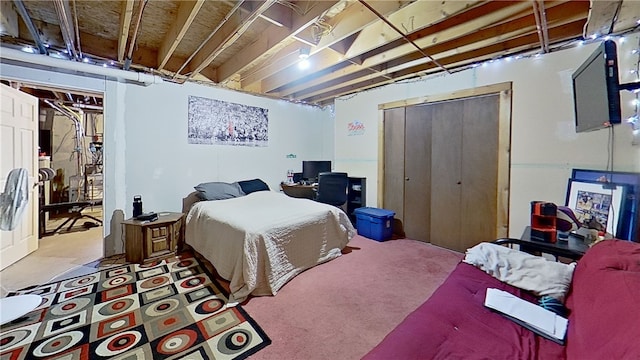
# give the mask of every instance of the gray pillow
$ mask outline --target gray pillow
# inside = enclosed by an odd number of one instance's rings
[[[206,183],[201,183],[194,187],[198,192],[197,195],[201,200],[219,200],[233,198],[243,196],[245,195],[240,186],[237,182],[232,183],[218,182],[210,182]]]

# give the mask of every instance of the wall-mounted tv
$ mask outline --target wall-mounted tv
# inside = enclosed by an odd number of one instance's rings
[[[604,128],[621,123],[620,93],[616,44],[614,40],[608,40],[601,43],[598,47],[589,57],[572,75],[576,132],[586,132]]]

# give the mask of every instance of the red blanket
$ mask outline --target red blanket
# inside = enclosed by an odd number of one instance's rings
[[[552,359],[563,358],[564,347],[539,336],[497,313],[483,306],[487,287],[497,288],[511,293],[528,300],[535,299],[532,295],[498,280],[469,264],[459,263],[447,279],[428,300],[412,313],[363,359]]]
[[[640,244],[621,240],[608,240],[597,244],[586,253],[576,267],[566,305],[570,312],[566,346],[562,346],[541,337],[483,306],[487,288],[492,287],[507,291],[529,301],[536,301],[531,294],[501,282],[469,264],[460,263],[447,279],[428,300],[412,313],[367,354],[364,359],[576,359],[640,359]]]
[[[587,252],[575,269],[571,289],[565,305],[571,310],[567,340],[567,358],[572,359],[640,359],[640,244],[621,240],[609,240],[598,243]]]

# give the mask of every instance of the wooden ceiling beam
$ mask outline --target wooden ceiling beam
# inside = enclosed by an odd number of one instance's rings
[[[594,36],[598,37],[612,33],[616,17],[623,2],[622,0],[611,1],[605,0],[598,1],[591,1],[591,10],[585,31],[583,35],[587,38]]]
[[[509,21],[503,21],[501,17],[494,17],[493,22],[498,25],[485,24],[481,18],[460,26],[445,27],[447,29],[416,41],[427,53],[442,56],[438,54],[451,50],[457,50],[466,46],[486,40],[497,42],[524,34],[535,30],[535,16],[530,12],[516,19],[511,17]],[[369,74],[377,72],[383,72],[407,62],[419,60],[424,56],[411,46],[406,44],[391,50],[368,57],[360,64],[354,63],[341,69],[329,72],[326,76],[313,78],[301,78],[298,83],[292,83],[286,87],[279,89],[278,94],[285,97],[291,94],[325,88],[338,85],[342,82],[357,78],[359,74]],[[561,4],[555,7],[547,9],[547,14],[550,24],[557,25],[564,19],[571,21],[586,17],[588,10],[588,4],[573,2]],[[477,31],[472,29],[483,29]]]
[[[125,57],[126,46],[128,41],[129,33],[129,29],[131,24],[131,20],[133,16],[133,8],[136,0],[125,0],[121,2],[120,25],[118,29],[119,34],[118,35],[117,56],[116,58],[118,62],[123,62]]]
[[[228,18],[228,19],[216,32],[193,58],[189,64],[190,73],[187,78],[192,78],[205,68],[218,56],[226,49],[230,46],[258,19],[259,15],[271,6],[276,0],[268,0],[263,2],[251,12],[247,14],[243,14],[243,12],[237,11]],[[221,79],[210,79],[215,82],[221,82]]]
[[[12,36],[13,37],[18,37],[19,33],[18,18],[19,16],[12,2],[8,1],[0,1],[0,33]]]
[[[330,31],[321,35],[320,39],[315,39],[310,35],[306,35],[304,40],[309,44],[315,46],[310,49],[310,55],[317,53],[326,48],[334,46],[343,41],[350,45],[353,43],[353,35],[358,33],[365,27],[378,20],[376,16],[359,3],[354,3],[330,19],[323,20],[321,25],[315,24],[304,30],[306,31],[315,28],[321,29],[323,28]],[[287,46],[272,56],[273,61],[264,62],[259,66],[259,70],[253,71],[250,74],[243,76],[241,84],[242,88],[246,88],[257,82],[274,74],[281,69],[295,64],[299,62],[298,53],[294,52],[291,46]],[[378,12],[387,14],[398,10],[405,5],[405,1],[378,1],[372,4]],[[301,34],[296,34],[296,39],[302,38]],[[300,47],[300,43],[293,46]],[[314,30],[317,32],[321,30]]]
[[[429,62],[417,65],[395,72],[387,74],[385,77],[379,75],[364,79],[342,87],[333,89],[317,95],[297,98],[299,100],[314,103],[320,103],[336,97],[347,95],[356,91],[360,91],[409,78],[416,77],[416,74],[430,70],[439,71],[434,64]],[[458,67],[472,64],[472,63],[478,60],[471,61],[470,59],[490,59],[499,54],[503,54],[511,49],[522,51],[538,49],[539,45],[537,33],[534,32],[514,39],[510,39],[496,43],[492,45],[479,48],[471,51],[458,53],[438,60],[449,67]],[[549,28],[549,34],[550,42],[555,43],[580,38],[586,20],[582,19],[566,24],[555,27]]]
[[[314,23],[318,17],[334,6],[338,1],[327,0],[325,1],[309,1],[311,6],[306,13],[300,14],[292,11],[292,24],[291,28],[271,26],[261,34],[259,38],[250,45],[241,50],[232,58],[219,66],[217,70],[220,82],[225,81],[237,73],[242,72],[276,45],[290,38]],[[298,2],[298,7],[307,8],[301,4],[307,2]]]
[[[325,21],[323,25],[328,30],[320,34],[321,36],[317,44],[316,52],[323,49],[331,46],[341,41],[362,30],[373,23],[380,21],[378,17],[360,3],[356,2],[334,17]],[[377,11],[377,12],[388,16],[400,10],[407,5],[410,1],[372,1],[369,5]]]
[[[83,44],[83,50],[85,54],[90,54],[94,57],[116,61],[123,65],[122,61],[117,61],[118,44],[117,40],[111,40],[99,37],[88,33],[80,32],[80,38]],[[132,67],[142,69],[155,67],[157,59],[157,51],[147,47],[138,45],[132,59]],[[167,62],[167,67],[172,68],[178,68],[186,59],[174,56]],[[167,74],[173,74],[173,73],[163,70]]]
[[[159,48],[158,52],[157,69],[162,70],[185,35],[205,1],[206,0],[185,1],[180,2],[176,18],[173,22],[162,43]]]
[[[487,23],[486,16],[500,10],[514,6],[530,6],[521,2],[495,1],[473,7],[476,2],[448,2],[443,4],[426,1],[422,2],[416,2],[402,8],[388,17],[397,26],[412,29],[407,35],[413,42],[430,34],[469,22],[477,23]],[[377,52],[381,48],[387,50],[407,44],[406,40],[401,37],[382,21],[377,21],[362,31],[346,54],[342,56],[342,60],[351,63],[362,63],[361,57],[371,52]],[[310,75],[314,72],[321,71],[333,67],[336,62],[329,57],[330,61],[319,61],[312,55],[309,60],[314,66],[302,72],[296,69],[285,69],[263,80],[261,85],[264,92],[277,91],[285,85]],[[443,18],[443,12],[457,14],[447,18]],[[404,25],[410,23],[414,25]]]
[[[292,28],[292,12],[290,8],[280,3],[276,3],[269,8],[260,15],[260,17],[267,21],[268,21],[277,26],[288,28]]]

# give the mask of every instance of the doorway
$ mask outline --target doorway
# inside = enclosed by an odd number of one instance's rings
[[[37,192],[34,198],[38,208],[37,223],[38,249],[30,254],[5,268],[0,273],[3,294],[22,287],[48,282],[52,277],[98,261],[104,257],[103,207],[102,203],[104,167],[102,155],[104,151],[103,132],[104,127],[103,94],[31,84],[3,81],[2,83],[38,99],[38,179]]]

